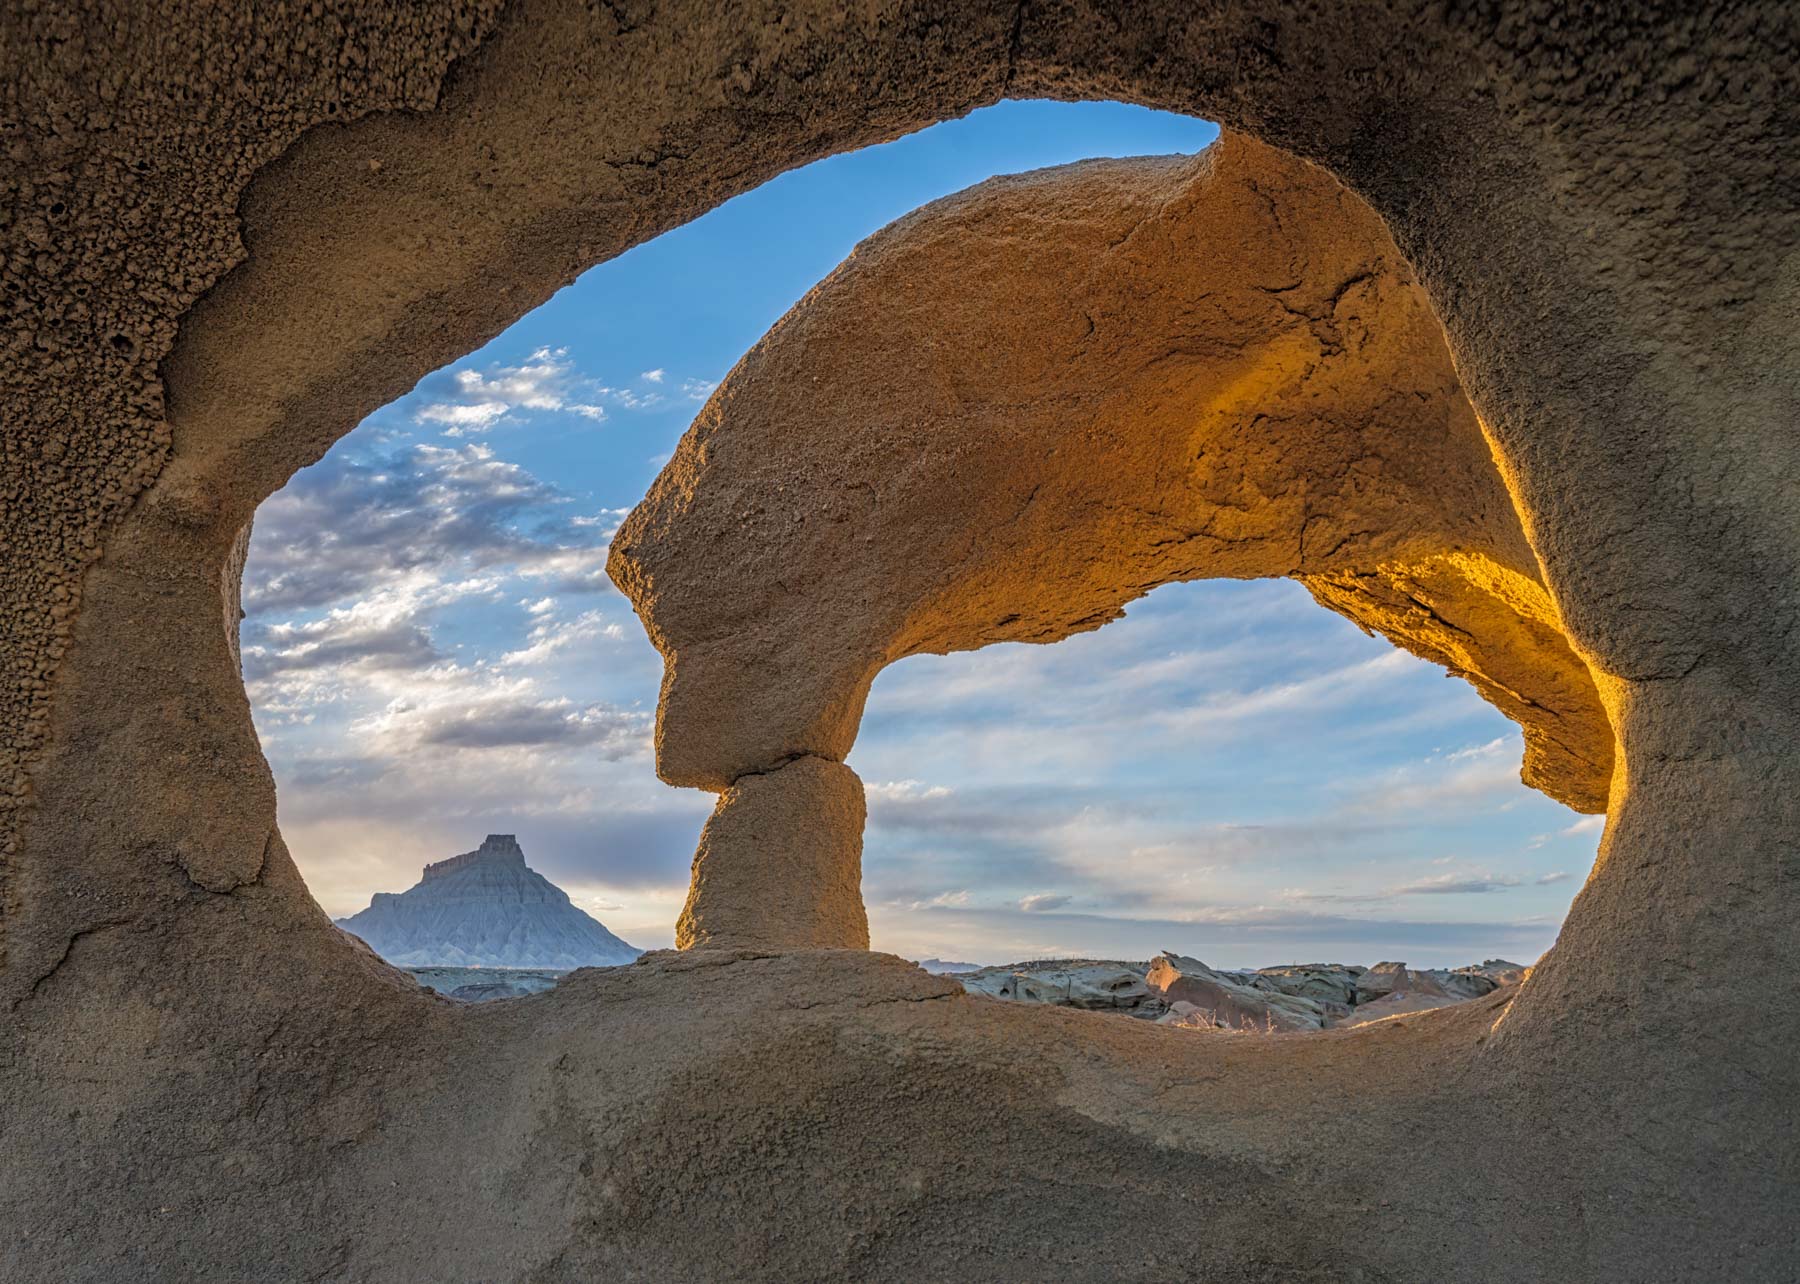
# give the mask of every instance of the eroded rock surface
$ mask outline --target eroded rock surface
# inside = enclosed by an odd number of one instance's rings
[[[1013,641],[1050,642],[1118,618],[1127,602],[1162,583],[1208,576],[1293,576],[1329,607],[1465,678],[1525,729],[1524,779],[1582,810],[1602,810],[1610,784],[1614,740],[1591,675],[1566,640],[1508,491],[1426,301],[1383,228],[1363,204],[1315,167],[1230,136],[1200,156],[1093,162],[992,181],[918,211],[869,239],[751,351],[715,394],[613,544],[608,570],[632,599],[667,665],[657,725],[658,770],[669,782],[719,790],[788,760],[840,762],[849,752],[874,674],[899,658]],[[809,804],[795,801],[783,843],[859,855]],[[728,854],[722,820],[703,845],[712,913],[720,913],[725,864],[764,856]],[[751,898],[794,895],[786,878],[744,877]],[[757,787],[765,797],[799,778],[777,771]]]
[[[1791,976],[1800,944],[1800,542],[1795,339],[1797,8],[1777,2],[1612,5],[927,3],[170,5],[46,2],[0,10],[5,375],[0,395],[0,1219],[5,1279],[696,1280],[1177,1279],[1451,1281],[1794,1280],[1792,1102],[1800,1098],[1800,1009],[1736,978]],[[258,504],[368,414],[486,340],[584,270],[791,167],[1014,97],[1115,98],[1203,115],[1321,165],[1375,209],[1428,297],[1529,543],[1529,564],[1470,507],[1478,563],[1336,557],[1418,534],[1308,528],[1278,470],[1215,478],[1223,511],[1192,553],[1275,524],[1313,587],[1489,683],[1542,703],[1505,665],[1542,644],[1535,581],[1593,673],[1618,746],[1601,857],[1553,949],[1522,986],[1431,1015],[1304,1039],[1214,1039],[1034,1005],[988,1004],[867,951],[694,951],[584,974],[529,1002],[465,1005],[426,995],[328,922],[293,869],[228,638],[231,548]],[[929,343],[896,362],[943,382],[929,406],[896,370],[869,385],[903,451],[888,460],[920,526],[989,502],[983,448],[948,470],[930,440],[1007,416],[964,369],[973,350]],[[814,677],[780,610],[754,649],[780,698],[848,690],[890,647],[945,642],[903,578],[904,616],[872,655],[852,629]],[[1204,569],[1201,557],[1139,564],[1133,522],[1190,545],[1190,518],[1132,492],[1118,506],[1131,568],[1093,594],[1053,560],[974,577],[997,586],[1040,573],[1104,618],[1144,582]],[[1082,244],[1036,261],[1029,208],[939,299],[1063,297]],[[829,701],[773,737],[680,729],[670,763],[721,790],[781,744],[849,736],[856,719]],[[1066,529],[1070,567],[1109,563],[1023,490],[1016,538],[936,547],[887,502],[877,529],[907,548],[1002,561]],[[1337,273],[1257,276],[1244,333],[1293,302],[1288,352],[1340,320]],[[1111,200],[1047,210],[1052,221],[1105,225],[1089,245],[1154,258],[1163,222]],[[810,482],[789,458],[737,514],[701,495],[727,548],[738,520],[798,539],[781,490]],[[949,620],[1048,636],[1082,623],[1052,608],[1024,621],[948,582]],[[1025,306],[982,342],[1030,329],[1052,357],[1078,356],[1088,319]],[[1201,317],[1211,305],[1179,262],[1113,303]],[[1570,761],[1566,784],[1608,776],[1583,737],[1535,733],[1531,762]],[[1100,313],[1092,337],[1149,335],[1173,374],[1193,369],[1182,338]],[[1121,1207],[1165,1208],[1205,1234],[1151,1237]],[[1515,601],[1519,641],[1497,652],[1500,624],[1463,580]],[[1167,415],[1178,435],[1205,425],[1175,379]],[[1298,225],[1238,247],[1267,268]],[[1118,416],[1093,415],[1092,445],[1124,444]],[[847,523],[888,492],[843,494]],[[1029,263],[1013,288],[982,270]],[[1171,477],[1207,476],[1175,450]],[[1338,492],[1371,467],[1351,453]],[[888,335],[921,334],[903,306]],[[915,460],[938,489],[908,489]]]
[[[1104,960],[1055,960],[1038,963],[1026,962],[954,974],[968,992],[1006,1000],[1041,1003],[1093,1011],[1108,1011],[1154,1019],[1166,1011],[1166,1003],[1150,988],[1146,978],[1146,965]]]
[[[739,777],[721,797],[703,831],[693,865],[689,896],[675,928],[678,948],[790,948],[807,946],[866,949],[869,943],[867,917],[860,891],[862,832],[867,810],[862,783],[848,766],[804,756],[771,770]]]
[[[1522,978],[1524,969],[1495,960],[1465,968],[1417,970],[1392,962],[1369,967],[1337,964],[1284,965],[1248,971],[1213,968],[1196,959],[1166,951],[1148,962],[1073,959],[1024,962],[981,969],[955,976],[969,993],[1002,1000],[1122,1014],[1181,1027],[1274,1033],[1306,1032],[1361,1024],[1392,1015],[1431,1010],[1485,996]],[[1496,982],[1485,970],[1492,970],[1509,979]]]
[[[1205,577],[1294,576],[1330,608],[1463,676],[1526,730],[1525,779],[1585,811],[1605,807],[1613,739],[1587,668],[1569,648],[1499,471],[1451,364],[1439,326],[1384,229],[1363,204],[1319,170],[1237,137],[1198,156],[1093,162],[992,181],[922,209],[873,237],[780,323],[725,380],[614,543],[609,569],[636,605],[667,663],[658,727],[658,766],[666,780],[713,789],[799,753],[840,761],[849,751],[872,677],[895,659],[1011,641],[1049,642],[1117,619],[1126,603],[1161,583]]]

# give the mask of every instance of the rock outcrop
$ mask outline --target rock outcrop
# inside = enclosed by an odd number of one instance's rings
[[[1462,677],[1525,729],[1524,779],[1584,811],[1605,807],[1614,738],[1586,663],[1570,648],[1502,476],[1425,298],[1378,218],[1325,173],[1256,143],[1230,136],[1198,157],[1097,161],[993,181],[915,212],[867,241],[760,342],[720,386],[612,545],[608,569],[643,618],[666,664],[657,728],[657,770],[668,782],[720,791],[753,777],[763,793],[801,780],[781,763],[846,758],[874,675],[900,658],[1010,641],[1049,642],[1103,625],[1155,585],[1204,577],[1296,577],[1325,605]],[[716,885],[727,862],[761,860],[752,845],[728,853],[711,834],[704,859]],[[826,816],[798,798],[786,814],[800,829],[822,835]],[[778,843],[822,842],[847,863],[857,855],[847,837],[794,834]],[[795,895],[788,882],[747,876],[742,886]],[[823,895],[852,870],[816,882]]]
[[[1096,960],[1055,960],[1043,962],[1026,962],[954,974],[968,992],[1011,1001],[1042,1003],[1093,1011],[1110,1011],[1154,1019],[1166,1011],[1166,1003],[1149,988],[1145,964]]]
[[[0,1227],[0,1276],[35,1281],[742,1279],[1378,1280],[1393,1284],[1793,1280],[1800,1007],[1780,985],[1800,955],[1800,472],[1795,345],[1799,8],[1776,0],[1649,4],[963,3],[811,0],[152,5],[45,0],[0,11],[0,349]],[[475,348],[586,269],[792,167],[1017,97],[1122,99],[1203,116],[1315,166],[1219,215],[1217,284],[1172,261],[1086,320],[1055,304],[1072,285],[1028,201],[983,228],[927,219],[990,250],[947,279],[918,243],[924,298],[880,247],[897,315],[844,314],[898,340],[867,384],[897,474],[822,509],[807,471],[779,452],[738,511],[716,504],[706,457],[683,457],[718,537],[669,574],[671,602],[739,552],[738,524],[759,524],[803,554],[827,520],[845,537],[821,567],[797,555],[785,588],[802,599],[871,559],[870,531],[972,569],[937,612],[896,557],[894,646],[1009,636],[1080,627],[1055,601],[1092,602],[1097,622],[1145,583],[1235,564],[1178,554],[1236,542],[1485,685],[1540,733],[1526,770],[1608,817],[1599,859],[1551,950],[1522,985],[1432,1015],[1311,1038],[1208,1038],[1038,1005],[984,1002],[897,959],[859,950],[699,949],[581,973],[532,1001],[468,1006],[429,996],[328,921],[293,868],[229,640],[232,547],[257,506],[368,414]],[[741,715],[686,693],[734,685],[701,660],[664,711],[670,764],[719,791],[785,743],[853,733],[851,710],[794,720],[795,694],[856,690],[864,626],[795,633],[751,558],[721,607],[756,635]],[[1352,451],[1290,397],[1234,435],[1333,463],[1322,480],[1208,430],[1263,398],[1254,379],[1197,408],[1183,375],[1274,335],[1279,371],[1332,370],[1413,279],[1419,326],[1438,325],[1477,432],[1432,393],[1445,367],[1424,354],[1396,369],[1379,450]],[[1156,340],[1139,412],[1165,420],[1173,449],[1082,379],[1059,388],[1083,428],[1063,435],[1064,471],[1015,438],[971,362],[1041,342],[1047,375],[1114,338]],[[1349,284],[1334,253],[1271,256],[1329,212],[1297,197],[1327,172],[1393,245],[1374,278]],[[1177,232],[1120,166],[1128,202],[1050,203],[1049,223],[1105,225],[1086,257],[1103,281]],[[1008,492],[1015,530],[969,530],[1009,449],[1046,489]],[[1410,454],[1455,539],[1359,559],[1419,538],[1400,489]],[[861,333],[813,326],[781,360],[865,359]],[[1049,523],[1080,492],[1119,518]],[[1038,576],[1056,587],[1016,622],[1006,601]],[[1119,493],[1070,487],[1115,466],[1140,480]],[[1484,447],[1524,545],[1490,507]],[[692,607],[667,645],[710,651]],[[963,406],[970,435],[962,467],[943,467]],[[1145,1206],[1201,1234],[1146,1234]],[[796,394],[795,436],[830,441]],[[667,482],[654,511],[679,526],[679,486]],[[1218,515],[1191,527],[1194,477]],[[857,461],[818,452],[817,471],[843,478]],[[1033,397],[1018,422],[1066,427]],[[886,613],[888,583],[845,611]]]
[[[339,926],[358,937],[390,963],[404,967],[568,969],[629,964],[642,953],[608,931],[599,921],[573,905],[565,892],[526,865],[523,852],[513,834],[489,834],[478,849],[425,866],[420,883],[403,893],[376,893],[369,908],[339,921]]]
[[[1202,1014],[1208,1023],[1220,1027],[1277,1031],[1319,1030],[1329,1022],[1326,1006],[1314,999],[1285,991],[1268,978],[1216,972],[1198,960],[1165,952],[1150,964],[1146,984],[1173,1010],[1179,1005],[1183,1014]]]
[[[693,865],[688,898],[676,926],[677,948],[790,948],[804,945],[865,950],[869,944],[867,916],[860,892],[862,833],[867,810],[862,782],[847,766],[813,757],[802,757],[764,771],[740,776],[725,790],[703,830]]]
[[[1250,971],[1217,970],[1194,958],[1165,952],[1152,961],[1058,960],[1015,963],[956,975],[968,992],[996,999],[1124,1014],[1180,1027],[1274,1033],[1291,1033],[1362,1024],[1388,1016],[1429,1010],[1465,1002],[1517,982],[1524,970],[1500,961],[1454,970],[1414,970],[1401,963],[1381,963],[1372,968],[1335,964],[1286,965]],[[1481,969],[1490,968],[1512,979],[1496,983]],[[1366,990],[1360,986],[1363,978],[1373,978]]]

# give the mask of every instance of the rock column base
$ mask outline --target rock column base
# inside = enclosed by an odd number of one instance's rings
[[[862,838],[866,807],[862,783],[850,767],[807,756],[766,773],[744,776],[724,792],[703,831],[693,865],[689,896],[676,926],[677,948],[869,948],[867,917],[860,893]]]

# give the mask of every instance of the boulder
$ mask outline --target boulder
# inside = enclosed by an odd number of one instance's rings
[[[1097,1011],[1117,1011],[1149,1019],[1162,1015],[1167,1006],[1146,985],[1147,964],[1104,960],[1051,960],[990,967],[955,975],[968,992],[1002,1000],[1041,1003]]]
[[[1492,992],[1500,986],[1497,981],[1478,970],[1463,968],[1459,969],[1431,969],[1415,975],[1427,977],[1448,996],[1462,1000],[1477,998]]]
[[[1216,1024],[1240,1028],[1263,1028],[1278,1031],[1317,1030],[1325,1027],[1327,1015],[1319,1001],[1283,992],[1270,981],[1265,981],[1266,988],[1245,982],[1247,974],[1219,973],[1197,960],[1166,951],[1151,963],[1146,979],[1150,990],[1172,1009],[1176,1003],[1188,1003]]]
[[[1394,993],[1411,993],[1442,997],[1449,997],[1446,989],[1430,973],[1410,971],[1404,962],[1388,961],[1377,963],[1357,978],[1355,1004],[1358,1008]]]
[[[1255,975],[1286,994],[1313,999],[1327,1005],[1338,1005],[1347,1010],[1356,1002],[1357,980],[1366,969],[1349,965],[1333,964],[1296,964],[1259,969]]]
[[[1459,974],[1480,975],[1493,981],[1499,986],[1513,985],[1521,983],[1532,969],[1529,965],[1524,965],[1501,959],[1488,959],[1477,965],[1472,965],[1454,970]]]

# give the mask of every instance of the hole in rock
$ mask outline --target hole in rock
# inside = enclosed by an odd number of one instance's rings
[[[1008,102],[876,148],[827,159],[785,175],[592,271],[477,352],[424,379],[405,397],[372,415],[258,510],[245,568],[240,654],[259,733],[277,780],[282,835],[317,900],[336,919],[365,914],[354,927],[401,967],[521,967],[551,973],[577,962],[605,962],[606,943],[559,909],[558,894],[519,871],[532,870],[632,949],[668,947],[710,794],[664,787],[653,775],[651,740],[661,663],[628,605],[604,577],[608,537],[665,462],[695,412],[735,360],[866,235],[919,205],[992,176],[1092,157],[1197,152],[1217,135],[1211,124],[1123,105]],[[515,973],[429,974],[439,988],[490,998],[539,984]],[[876,941],[894,949],[931,933],[924,927]],[[988,955],[999,943],[982,937],[966,948]],[[925,764],[883,779],[932,776]],[[967,848],[984,851],[989,837],[973,830]]]
[[[869,806],[863,883],[876,948],[964,965],[1031,964],[988,980],[989,993],[1097,1008],[1137,1008],[1143,978],[1047,960],[1151,961],[1167,950],[1225,972],[1322,962],[1360,967],[1397,959],[1417,970],[1455,968],[1500,958],[1531,965],[1550,945],[1594,857],[1604,817],[1580,815],[1520,782],[1520,729],[1466,685],[1317,605],[1301,585],[1284,579],[1167,584],[1128,606],[1126,618],[1047,646],[1007,643],[945,656],[911,656],[876,678],[851,764],[864,780]]]

